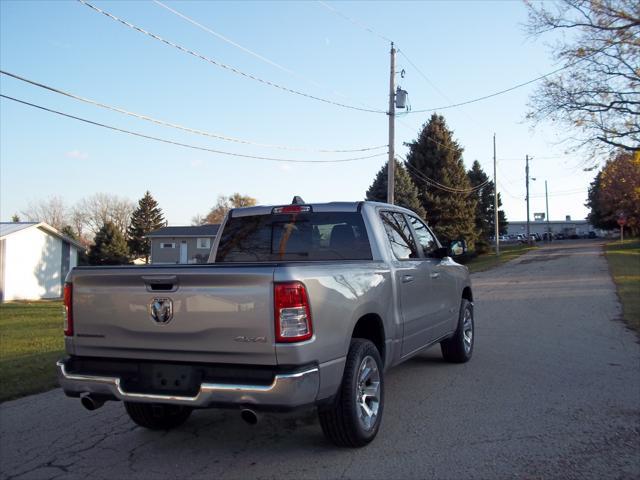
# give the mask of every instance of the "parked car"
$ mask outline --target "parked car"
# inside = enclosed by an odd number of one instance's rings
[[[589,239],[593,239],[598,238],[596,232],[594,231],[589,231],[588,233],[588,237]]]
[[[168,429],[182,424],[196,408],[227,407],[238,409],[246,422],[257,423],[260,410],[290,410],[315,404],[324,434],[339,446],[361,447],[377,435],[384,410],[386,370],[439,343],[444,360],[457,363],[470,361],[474,346],[473,297],[468,269],[452,260],[452,251],[464,252],[464,243],[454,242],[444,249],[432,231],[414,212],[394,205],[371,202],[308,204],[298,202],[290,205],[233,209],[229,212],[211,249],[210,264],[101,267],[78,267],[70,271],[64,288],[66,357],[57,363],[60,383],[67,396],[78,397],[89,411],[100,407],[106,401],[123,400],[126,412],[136,424],[151,429]]]

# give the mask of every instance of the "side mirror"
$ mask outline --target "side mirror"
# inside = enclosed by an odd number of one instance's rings
[[[456,240],[451,242],[448,250],[449,252],[449,256],[454,257],[458,257],[464,255],[467,251],[467,246],[465,240]]]

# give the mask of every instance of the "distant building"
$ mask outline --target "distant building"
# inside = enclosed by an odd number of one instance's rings
[[[530,234],[538,233],[541,236],[550,230],[553,235],[562,234],[568,237],[574,235],[583,236],[587,234],[591,231],[595,231],[598,236],[604,236],[606,232],[595,228],[586,220],[571,220],[571,216],[566,216],[566,220],[556,221],[534,220],[530,221]],[[508,235],[515,235],[522,234],[526,235],[526,221],[510,221],[508,223]]]
[[[206,263],[212,246],[219,228],[217,224],[196,226],[174,226],[162,227],[146,236],[151,239],[151,264],[185,264]]]
[[[61,297],[63,284],[68,272],[77,265],[78,251],[84,250],[82,245],[45,223],[29,222],[1,222],[0,227],[0,301],[52,299]]]

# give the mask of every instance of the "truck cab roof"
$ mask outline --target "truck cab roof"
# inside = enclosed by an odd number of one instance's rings
[[[413,212],[397,205],[393,205],[381,202],[365,201],[357,201],[355,202],[337,202],[302,204],[272,205],[264,205],[248,207],[234,208],[229,213],[229,217],[238,217],[273,214],[275,208],[290,207],[311,207],[311,211],[316,212],[356,212],[361,210],[364,205],[370,205],[374,207],[380,206],[404,211],[416,215]]]

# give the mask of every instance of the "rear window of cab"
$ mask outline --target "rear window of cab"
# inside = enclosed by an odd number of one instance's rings
[[[297,213],[261,215],[229,218],[223,229],[216,255],[216,263],[247,262],[299,261],[348,260],[372,260],[372,255],[368,238],[362,215],[356,212],[301,212]]]

